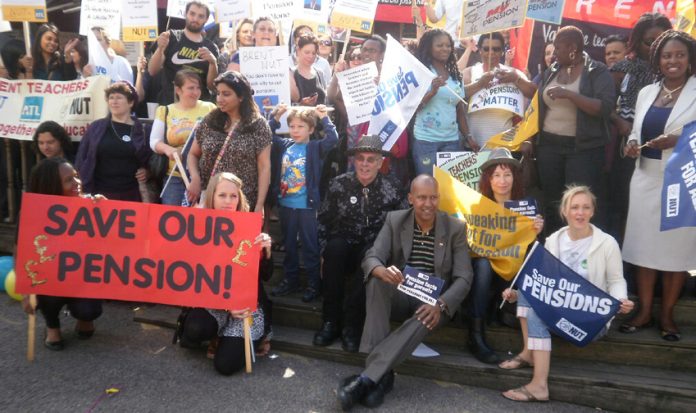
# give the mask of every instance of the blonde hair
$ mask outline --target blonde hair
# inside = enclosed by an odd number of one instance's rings
[[[237,188],[239,192],[239,202],[237,206],[237,211],[246,212],[250,210],[248,201],[242,189],[243,185],[241,179],[234,174],[229,172],[222,172],[216,174],[210,178],[208,185],[205,192],[206,194],[204,201],[205,208],[214,209],[214,199],[216,190],[219,183],[224,180],[233,183]]]
[[[316,128],[317,119],[315,113],[313,109],[304,109],[290,108],[287,118],[288,123],[295,119],[296,119],[305,123],[311,128]]]
[[[584,185],[569,185],[564,192],[561,199],[559,211],[561,219],[565,221],[565,217],[564,212],[568,207],[573,197],[579,194],[584,194],[588,196],[591,200],[594,211],[597,207],[596,195],[594,195],[589,187]]]

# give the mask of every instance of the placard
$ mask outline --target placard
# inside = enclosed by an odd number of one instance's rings
[[[342,94],[348,117],[349,125],[354,126],[369,121],[372,115],[374,101],[377,92],[375,82],[378,75],[376,64],[373,61],[344,71],[335,73]]]
[[[402,272],[405,281],[397,286],[398,290],[423,302],[432,306],[436,305],[437,301],[442,292],[444,285],[444,280],[435,276],[420,271],[407,265]]]
[[[343,28],[358,32],[368,33],[372,32],[377,6],[379,0],[336,0],[335,4],[330,16],[330,24],[335,27]]]
[[[115,39],[120,39],[121,13],[121,2],[110,0],[82,0],[80,12],[80,21],[79,34],[86,36],[91,29],[95,27],[101,27],[105,29],[110,38]]]
[[[562,18],[565,2],[565,0],[528,0],[527,13],[527,18],[554,24],[560,24]]]
[[[215,21],[218,23],[226,23],[239,20],[251,15],[250,0],[215,0]]]
[[[471,188],[478,191],[478,185],[481,173],[481,167],[488,159],[490,155],[491,151],[470,152],[465,151],[461,152],[437,152],[436,157],[436,166],[441,169],[447,172],[456,179]]]
[[[301,0],[256,0],[252,9],[254,19],[265,16],[274,20],[280,27],[283,39],[283,43],[289,41],[292,29],[292,25],[296,15],[301,15],[300,11],[302,10]]]
[[[123,32],[123,41],[128,42],[153,41],[157,39],[158,35],[157,6],[157,0],[123,0],[122,22]]]
[[[1,0],[2,7],[3,20],[10,22],[47,22],[47,13],[45,0]]]
[[[504,201],[504,207],[508,209],[521,215],[526,216],[531,218],[535,218],[538,213],[538,206],[536,200],[529,198],[531,199],[514,200]]]
[[[468,37],[500,31],[523,25],[527,9],[527,4],[526,0],[467,0],[464,3],[460,28],[460,37]]]

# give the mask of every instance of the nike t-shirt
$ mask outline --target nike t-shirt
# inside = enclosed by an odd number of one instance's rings
[[[209,65],[206,61],[198,57],[198,49],[201,47],[207,47],[216,57],[219,57],[219,52],[217,46],[210,40],[204,38],[202,42],[194,42],[186,37],[183,30],[170,30],[171,34],[169,44],[165,50],[162,77],[162,87],[158,99],[159,105],[167,105],[174,102],[174,90],[173,81],[177,71],[184,69],[188,69],[198,73],[201,79],[202,93],[200,99],[204,101],[211,101],[211,95],[206,85]],[[156,51],[156,43],[155,42],[154,47]]]

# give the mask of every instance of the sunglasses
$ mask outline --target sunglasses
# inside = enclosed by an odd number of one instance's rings
[[[349,58],[351,61],[360,60],[362,60],[362,58],[360,54],[354,54],[349,57]]]
[[[320,43],[321,45],[330,47],[331,45],[332,47],[332,41],[330,40],[321,40]]]
[[[500,53],[502,50],[502,48],[500,47],[495,47],[483,46],[482,49],[484,52],[488,52],[492,50],[492,51],[496,53]]]

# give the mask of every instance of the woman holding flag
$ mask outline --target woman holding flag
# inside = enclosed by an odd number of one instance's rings
[[[612,296],[622,302],[618,313],[627,314],[633,309],[634,303],[627,299],[627,288],[623,273],[623,267],[620,249],[615,239],[590,223],[596,209],[596,198],[587,186],[571,186],[562,195],[560,213],[567,225],[549,236],[544,246],[548,251],[576,273]],[[548,377],[550,368],[551,344],[551,335],[548,328],[531,307],[522,294],[518,294],[515,290],[508,288],[503,293],[503,299],[512,302],[517,301],[517,313],[522,329],[524,348],[518,355],[500,364],[503,369],[533,368],[533,376],[531,382],[521,387],[504,392],[503,396],[514,401],[526,402],[549,401]],[[594,340],[606,334],[609,324],[596,336]]]

